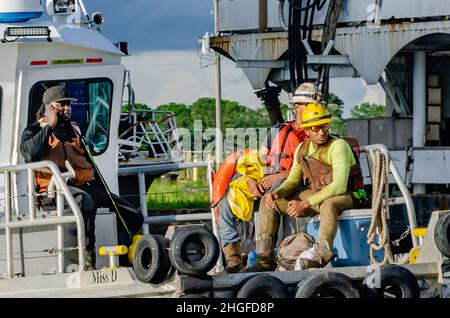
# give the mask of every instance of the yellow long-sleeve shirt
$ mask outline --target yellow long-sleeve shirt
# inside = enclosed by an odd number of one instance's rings
[[[319,205],[325,200],[331,197],[343,194],[347,191],[347,186],[350,169],[356,162],[352,150],[349,145],[345,140],[339,139],[334,141],[323,157],[323,161],[327,164],[332,165],[332,182],[327,186],[308,199],[308,203],[312,206],[315,205]],[[298,153],[303,143],[302,143],[296,148],[293,166],[288,177],[280,187],[275,192],[284,198],[295,193],[302,182],[303,175],[300,163],[298,161]],[[317,151],[311,142],[306,156],[308,156],[320,159]]]

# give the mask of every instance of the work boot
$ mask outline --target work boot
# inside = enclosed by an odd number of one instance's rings
[[[226,261],[226,266],[224,270],[220,272],[216,273],[219,274],[225,274],[238,273],[243,267],[243,260],[241,254],[240,247],[239,243],[230,243],[226,245],[222,248]]]
[[[323,268],[332,260],[335,255],[334,253],[321,245],[315,243],[314,246],[300,254],[299,258],[300,268],[301,270],[315,268]]]
[[[95,249],[91,250],[86,250],[85,253],[85,258],[86,270],[89,271],[96,270],[95,266],[96,260],[96,253]]]
[[[265,239],[267,240],[256,241],[256,249],[258,257],[258,261],[254,265],[250,267],[246,267],[241,270],[240,273],[255,272],[259,272],[272,271],[276,269],[276,264],[274,260],[273,251],[273,239]]]

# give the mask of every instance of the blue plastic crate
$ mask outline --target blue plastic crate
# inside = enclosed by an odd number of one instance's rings
[[[338,223],[338,228],[335,240],[334,239],[333,249],[337,256],[331,261],[332,267],[360,266],[370,265],[369,245],[367,243],[367,236],[371,220],[371,210],[367,209],[363,210],[348,210],[343,212],[339,218]],[[314,237],[316,241],[319,227],[319,217],[317,216],[310,220],[307,225],[307,232]],[[374,251],[374,255],[377,260],[381,261],[383,257],[383,250],[379,251]]]

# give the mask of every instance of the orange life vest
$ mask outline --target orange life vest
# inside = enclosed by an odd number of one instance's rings
[[[61,171],[66,171],[65,161],[68,160],[75,172],[75,176],[70,181],[75,185],[81,185],[94,179],[94,174],[95,172],[92,165],[87,160],[84,155],[85,151],[81,144],[79,134],[79,127],[75,122],[71,122],[76,137],[73,142],[65,142],[64,144],[52,133],[49,137],[48,142],[50,149],[50,151],[42,156],[41,161],[48,160],[53,162],[58,166]],[[40,193],[47,191],[52,175],[51,171],[47,167],[42,169],[37,169],[35,175],[39,194]],[[46,117],[39,119],[39,123],[42,125],[47,122]]]
[[[228,190],[228,186],[231,181],[233,176],[236,172],[237,163],[239,158],[251,151],[251,149],[247,148],[246,149],[235,152],[228,156],[224,161],[219,167],[213,181],[212,190],[212,207],[215,208],[219,202],[224,196],[227,190]]]
[[[295,121],[292,121],[280,129],[273,142],[270,148],[268,156],[268,174],[289,173],[291,169],[293,164],[294,156],[296,150],[299,144],[305,140],[307,136],[303,128],[294,129],[294,125]]]

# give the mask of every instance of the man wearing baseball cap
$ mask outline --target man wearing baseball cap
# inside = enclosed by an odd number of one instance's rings
[[[84,220],[86,241],[85,245],[87,270],[95,270],[95,220],[97,208],[106,207],[112,211],[116,211],[113,203],[105,188],[97,181],[99,173],[95,171],[94,166],[87,154],[88,149],[84,147],[81,138],[81,131],[77,124],[71,120],[71,102],[78,100],[70,97],[66,89],[62,86],[55,86],[47,89],[43,95],[42,105],[37,114],[37,121],[26,128],[22,134],[20,150],[26,162],[33,162],[47,160],[54,162],[62,172],[66,171],[66,159],[75,171],[75,176],[68,181],[69,188],[79,205]],[[127,202],[117,196],[113,196],[125,224],[118,222],[119,244],[129,244],[126,239],[121,241],[124,230],[136,235],[143,223],[143,216]],[[40,194],[46,194],[52,175],[50,168],[36,169],[36,191]],[[54,206],[54,200],[44,195],[41,203],[45,206]]]

